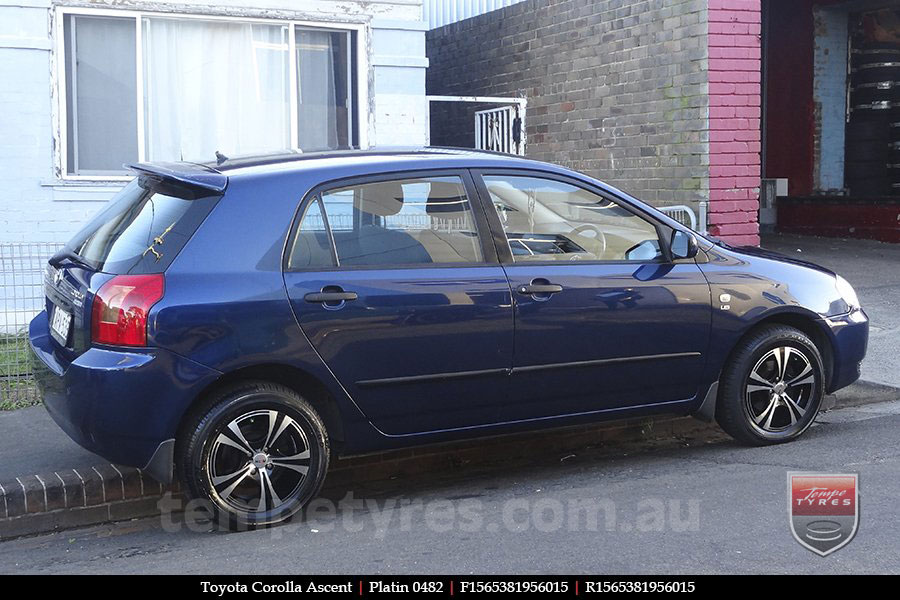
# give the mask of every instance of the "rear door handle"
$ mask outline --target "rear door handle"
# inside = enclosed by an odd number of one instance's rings
[[[304,301],[312,303],[337,303],[347,301],[358,300],[358,294],[351,291],[324,291],[322,292],[317,292],[307,293],[304,297]]]
[[[560,285],[548,283],[530,283],[532,284],[522,285],[517,288],[518,293],[524,295],[547,294],[551,294],[558,293],[563,291],[563,287]]]

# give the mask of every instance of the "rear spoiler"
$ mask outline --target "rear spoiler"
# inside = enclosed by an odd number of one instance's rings
[[[162,184],[166,184],[200,193],[200,195],[221,194],[225,191],[228,181],[228,177],[210,166],[185,162],[154,162],[152,163],[131,163],[124,166],[141,176]]]

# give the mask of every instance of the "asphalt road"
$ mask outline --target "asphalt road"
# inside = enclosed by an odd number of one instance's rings
[[[895,503],[900,496],[899,401],[826,412],[801,441],[777,447],[744,448],[724,439],[690,443],[678,441],[587,450],[568,457],[539,451],[520,463],[464,468],[420,478],[386,482],[374,488],[332,490],[335,500],[351,490],[366,508],[350,509],[346,504],[331,515],[324,501],[316,516],[271,529],[240,533],[212,531],[209,524],[192,522],[195,532],[179,521],[152,519],[0,543],[0,573],[512,573],[848,573],[900,573],[900,524]],[[796,543],[787,527],[786,472],[798,470],[859,473],[861,518],[858,534],[848,546],[823,559]],[[587,513],[600,517],[594,529]]]
[[[826,267],[842,275],[853,285],[870,320],[870,337],[867,357],[862,366],[862,379],[878,383],[900,387],[900,294],[900,245],[867,240],[824,238],[790,235],[763,235],[761,246],[789,255],[808,260]]]

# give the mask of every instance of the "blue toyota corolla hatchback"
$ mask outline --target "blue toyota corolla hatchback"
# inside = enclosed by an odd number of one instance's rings
[[[823,268],[751,248],[736,248],[702,237],[645,204],[590,177],[557,166],[490,153],[429,148],[409,151],[271,155],[206,163],[133,164],[137,177],[50,261],[46,273],[46,308],[29,325],[45,405],[58,424],[78,443],[114,462],[141,467],[165,483],[178,476],[191,496],[205,499],[232,524],[266,525],[287,519],[317,494],[331,457],[515,430],[662,413],[713,416],[730,435],[747,444],[769,444],[795,439],[811,425],[825,394],[856,381],[867,344],[868,322],[849,283]]]

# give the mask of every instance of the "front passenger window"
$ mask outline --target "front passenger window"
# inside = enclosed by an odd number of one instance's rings
[[[487,176],[483,178],[506,235],[515,262],[568,260],[623,261],[646,262],[660,260],[663,256],[656,227],[651,222],[604,197],[581,188],[555,180],[521,176]]]

